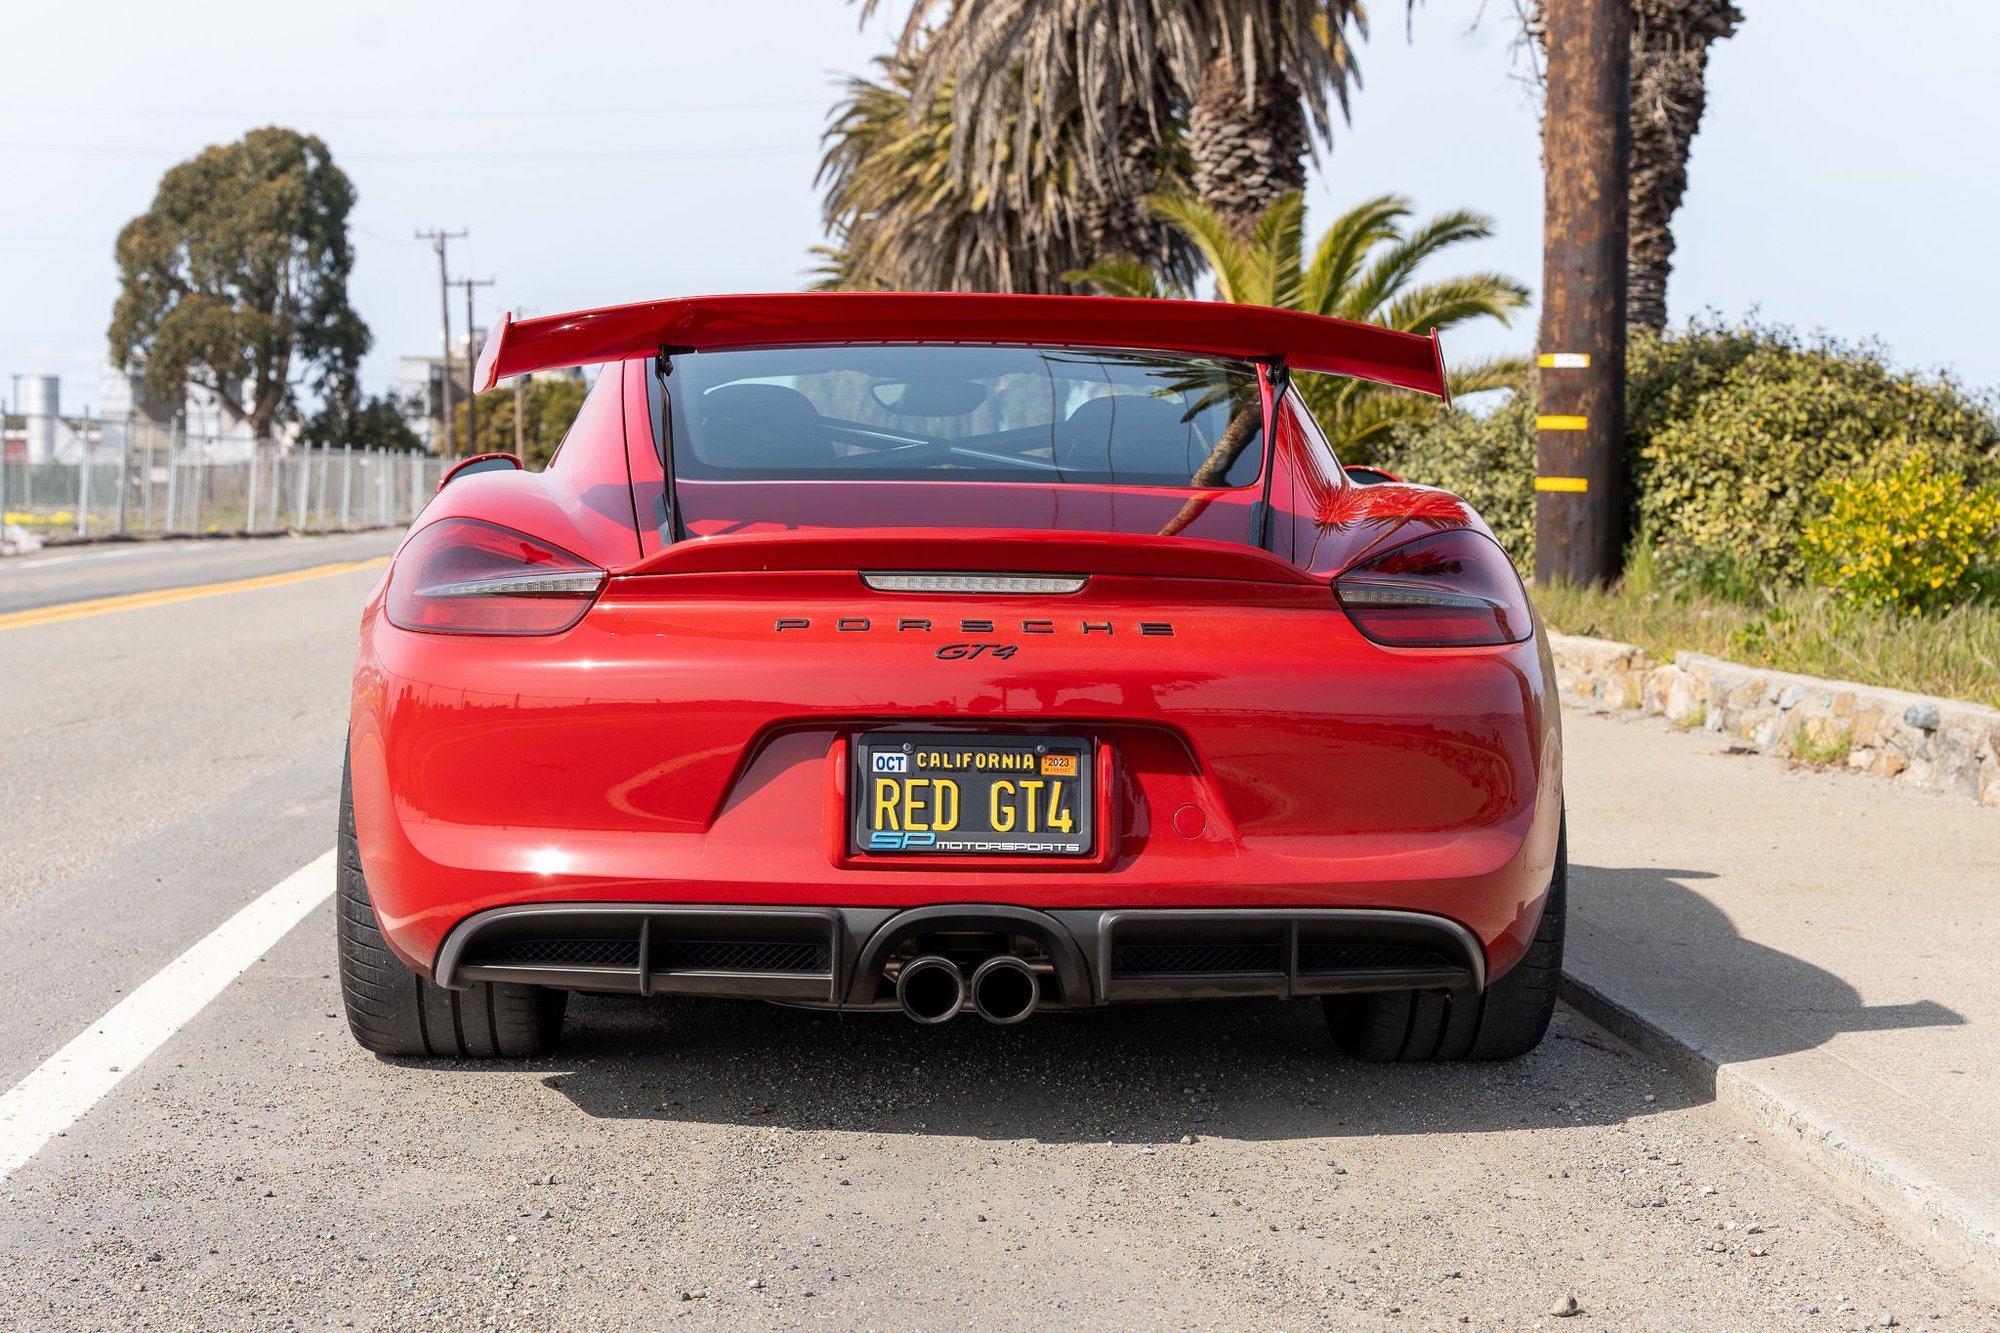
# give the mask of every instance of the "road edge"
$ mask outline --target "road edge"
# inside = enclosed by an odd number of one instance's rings
[[[1732,1109],[1773,1136],[1783,1148],[1875,1206],[1907,1240],[1937,1264],[2000,1290],[2000,1218],[1986,1218],[1892,1151],[1855,1137],[1793,1098],[1762,1083],[1745,1066],[1722,1063],[1623,1002],[1565,969],[1559,985],[1560,1000],[1716,1102]]]

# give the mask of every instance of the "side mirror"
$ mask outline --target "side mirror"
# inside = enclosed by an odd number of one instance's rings
[[[454,464],[442,476],[436,490],[440,492],[450,483],[460,477],[474,473],[509,469],[522,470],[525,463],[518,457],[509,453],[486,453],[468,457]]]
[[[1370,486],[1387,483],[1400,483],[1404,480],[1397,475],[1380,468],[1367,465],[1348,465],[1343,469],[1349,480],[1358,485]]]

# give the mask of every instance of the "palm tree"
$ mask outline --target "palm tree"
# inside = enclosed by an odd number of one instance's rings
[[[1423,333],[1489,317],[1506,324],[1529,302],[1528,288],[1507,276],[1486,271],[1417,283],[1418,270],[1442,249],[1492,235],[1492,220],[1473,211],[1452,211],[1409,226],[1413,206],[1403,197],[1387,195],[1364,202],[1341,215],[1320,237],[1306,260],[1302,193],[1282,195],[1257,221],[1250,237],[1244,239],[1213,206],[1183,195],[1155,195],[1151,206],[1197,246],[1214,277],[1216,300],[1281,307]],[[1428,399],[1344,376],[1302,376],[1299,390],[1344,462],[1366,462],[1389,428],[1433,410]],[[1109,295],[1187,298],[1186,287],[1137,261],[1115,257],[1071,276]],[[1523,358],[1504,357],[1454,366],[1449,375],[1455,394],[1517,386],[1527,367]]]
[[[827,186],[823,217],[835,243],[813,249],[823,260],[815,272],[819,288],[1044,292],[1068,290],[1063,274],[1105,253],[1140,255],[1185,280],[1193,272],[1194,249],[1134,199],[1116,199],[1085,180],[1078,160],[1076,119],[1030,125],[1017,134],[1010,121],[1001,145],[1001,178],[991,189],[977,185],[951,164],[956,94],[948,81],[918,111],[910,95],[920,76],[921,57],[895,56],[878,60],[878,79],[851,78],[824,137],[825,150],[816,182]],[[1171,132],[1160,139],[1136,139],[1125,147],[1121,179],[1149,182],[1146,188],[1186,188],[1186,156]]]
[[[1733,35],[1744,16],[1731,0],[1632,0],[1628,277],[1626,322],[1633,327],[1661,331],[1667,324],[1666,292],[1675,246],[1671,222],[1685,195],[1690,147],[1705,112],[1708,47]],[[1534,0],[1527,25],[1536,50],[1546,50],[1545,0]]]
[[[1081,176],[1110,198],[1138,198],[1149,187],[1128,171],[1127,147],[1135,141],[1163,142],[1169,125],[1185,118],[1195,193],[1243,237],[1278,197],[1305,184],[1305,159],[1315,140],[1330,137],[1332,109],[1346,113],[1349,84],[1358,83],[1348,31],[1366,35],[1366,12],[1359,0],[914,0],[899,47],[904,57],[925,54],[912,99],[923,108],[954,84],[967,115],[952,137],[953,165],[980,189],[993,192],[1025,164],[1021,147],[1074,125]],[[864,20],[883,0],[863,0]]]
[[[1705,79],[1709,45],[1732,35],[1744,17],[1730,0],[1634,0],[1630,120],[1632,149],[1628,207],[1629,217],[1627,323],[1660,332],[1667,324],[1666,290],[1675,246],[1671,222],[1686,192],[1688,154],[1706,106]]]

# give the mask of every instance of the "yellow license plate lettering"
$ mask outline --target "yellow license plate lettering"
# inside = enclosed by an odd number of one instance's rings
[[[992,831],[999,833],[1011,832],[1015,825],[1015,813],[1012,803],[1015,792],[1015,784],[1009,781],[1002,780],[994,782],[990,790],[990,820]]]
[[[1041,831],[1038,824],[1040,814],[1038,796],[1040,789],[1047,785],[1039,779],[1026,779],[1019,784],[1023,798],[1027,822],[1026,832],[1033,834]]]
[[[904,831],[911,832],[931,831],[931,825],[925,821],[928,814],[927,800],[928,796],[926,789],[930,788],[930,779],[905,779],[903,792],[902,813]]]
[[[1062,784],[1051,782],[1050,787],[1047,820],[1047,825],[1051,831],[1058,831],[1066,835],[1074,832],[1074,823],[1071,815],[1064,805],[1063,798],[1065,789]]]
[[[875,784],[873,825],[876,830],[900,831],[898,820],[898,802],[900,798],[897,781],[893,778],[878,777]]]
[[[933,781],[935,811],[932,822],[933,830],[939,832],[954,832],[958,826],[960,791],[956,780],[939,778]]]

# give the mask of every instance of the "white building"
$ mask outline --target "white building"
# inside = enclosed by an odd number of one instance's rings
[[[216,463],[247,460],[256,440],[247,423],[233,416],[213,391],[190,382],[180,403],[165,403],[148,393],[142,378],[122,371],[107,361],[101,366],[99,393],[103,431],[103,449],[117,449],[129,438],[135,443],[148,435],[174,431],[179,446]],[[282,443],[296,439],[297,425],[285,422],[274,433]],[[74,462],[75,444],[66,458],[58,445],[58,458]]]

